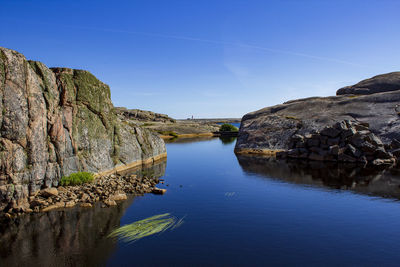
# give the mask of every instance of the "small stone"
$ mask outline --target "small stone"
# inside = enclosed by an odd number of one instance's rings
[[[397,161],[393,158],[391,159],[376,159],[372,161],[372,164],[375,165],[390,165],[395,163]]]
[[[118,193],[120,194],[116,194],[111,197],[110,198],[116,201],[120,201],[125,200],[127,199],[127,195],[124,193]]]
[[[40,206],[44,206],[47,202],[41,199],[34,199],[34,200],[30,202],[30,207],[35,208],[33,207]]]
[[[340,141],[340,140],[339,136],[338,138],[329,138],[327,142],[327,143],[329,146],[338,145]]]
[[[320,131],[321,135],[323,135],[334,138],[338,136],[340,133],[340,131],[332,127],[327,127]]]
[[[90,203],[82,203],[81,202],[80,207],[87,208],[93,207],[92,206],[92,204]]]
[[[165,189],[163,189],[157,188],[156,187],[152,189],[152,193],[155,194],[165,194],[167,190]]]
[[[46,188],[40,191],[41,195],[45,197],[50,197],[59,195],[58,194],[58,192],[57,188],[51,187],[53,188]]]
[[[65,203],[63,202],[58,202],[54,204],[49,206],[42,209],[42,212],[45,212],[50,211],[56,209],[64,208],[65,207]]]
[[[69,201],[65,203],[65,207],[68,208],[74,207],[75,205],[75,201]]]
[[[340,121],[342,122],[338,122],[334,125],[334,129],[335,128],[340,131],[343,131],[348,129],[348,128],[345,121]]]
[[[116,201],[112,199],[108,199],[103,202],[108,206],[115,206],[118,204],[115,202]]]

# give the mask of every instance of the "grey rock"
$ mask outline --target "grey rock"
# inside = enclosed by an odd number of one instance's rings
[[[87,71],[64,68],[48,68],[40,62],[26,60],[24,56],[15,51],[0,47],[0,106],[3,111],[0,115],[0,183],[0,211],[9,205],[24,209],[28,208],[26,199],[44,187],[57,186],[62,176],[79,171],[99,172],[111,169],[117,166],[150,159],[166,152],[164,142],[156,135],[140,128],[127,125],[115,114],[110,95],[110,88]]]
[[[362,81],[354,85],[345,87],[340,89],[335,93],[338,95],[352,94],[355,95],[365,95],[378,93],[391,91],[400,90],[400,72],[393,72],[390,73],[379,75]]]

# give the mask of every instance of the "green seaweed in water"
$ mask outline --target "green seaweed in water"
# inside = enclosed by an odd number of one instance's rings
[[[118,228],[111,232],[108,237],[113,238],[119,238],[121,241],[130,243],[138,240],[145,237],[166,231],[168,229],[174,229],[179,226],[183,223],[183,218],[179,220],[173,216],[168,213],[156,215]]]

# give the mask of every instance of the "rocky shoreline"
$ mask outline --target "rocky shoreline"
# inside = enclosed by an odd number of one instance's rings
[[[129,195],[142,195],[146,193],[162,194],[166,193],[166,189],[162,189],[155,187],[159,182],[163,183],[162,179],[146,176],[139,176],[136,174],[127,174],[125,175],[117,173],[98,177],[92,182],[77,186],[62,186],[42,189],[35,195],[29,197],[29,208],[12,206],[3,213],[6,219],[12,219],[24,213],[41,212],[45,212],[78,206],[90,208],[97,202],[102,202],[102,207],[116,206],[118,201],[122,201],[127,199]]]
[[[355,162],[374,165],[391,164],[396,164],[400,155],[399,147],[400,141],[400,71],[376,76],[358,83],[354,85],[339,89],[336,96],[324,97],[313,97],[289,101],[246,114],[242,119],[235,150],[236,154],[256,154],[314,161]]]
[[[390,164],[395,164],[398,160],[396,156],[400,156],[400,143],[394,139],[392,143],[385,146],[379,137],[374,134],[370,131],[368,123],[353,122],[348,120],[344,120],[332,126],[325,127],[320,131],[315,131],[314,133],[305,135],[295,134],[290,137],[289,150],[279,152],[275,153],[277,158],[288,158],[306,159],[318,161],[330,161],[356,163],[377,165]]]

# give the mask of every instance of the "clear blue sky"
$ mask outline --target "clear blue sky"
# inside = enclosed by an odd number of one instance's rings
[[[311,0],[274,1],[198,0],[86,1],[0,0],[0,45],[23,53],[27,58],[40,61],[51,67],[60,66],[89,70],[101,80],[110,85],[114,105],[155,111],[168,114],[176,118],[197,117],[240,117],[246,113],[291,99],[313,96],[333,95],[338,88],[377,74],[400,70],[400,1],[380,0],[345,0],[341,1]]]

